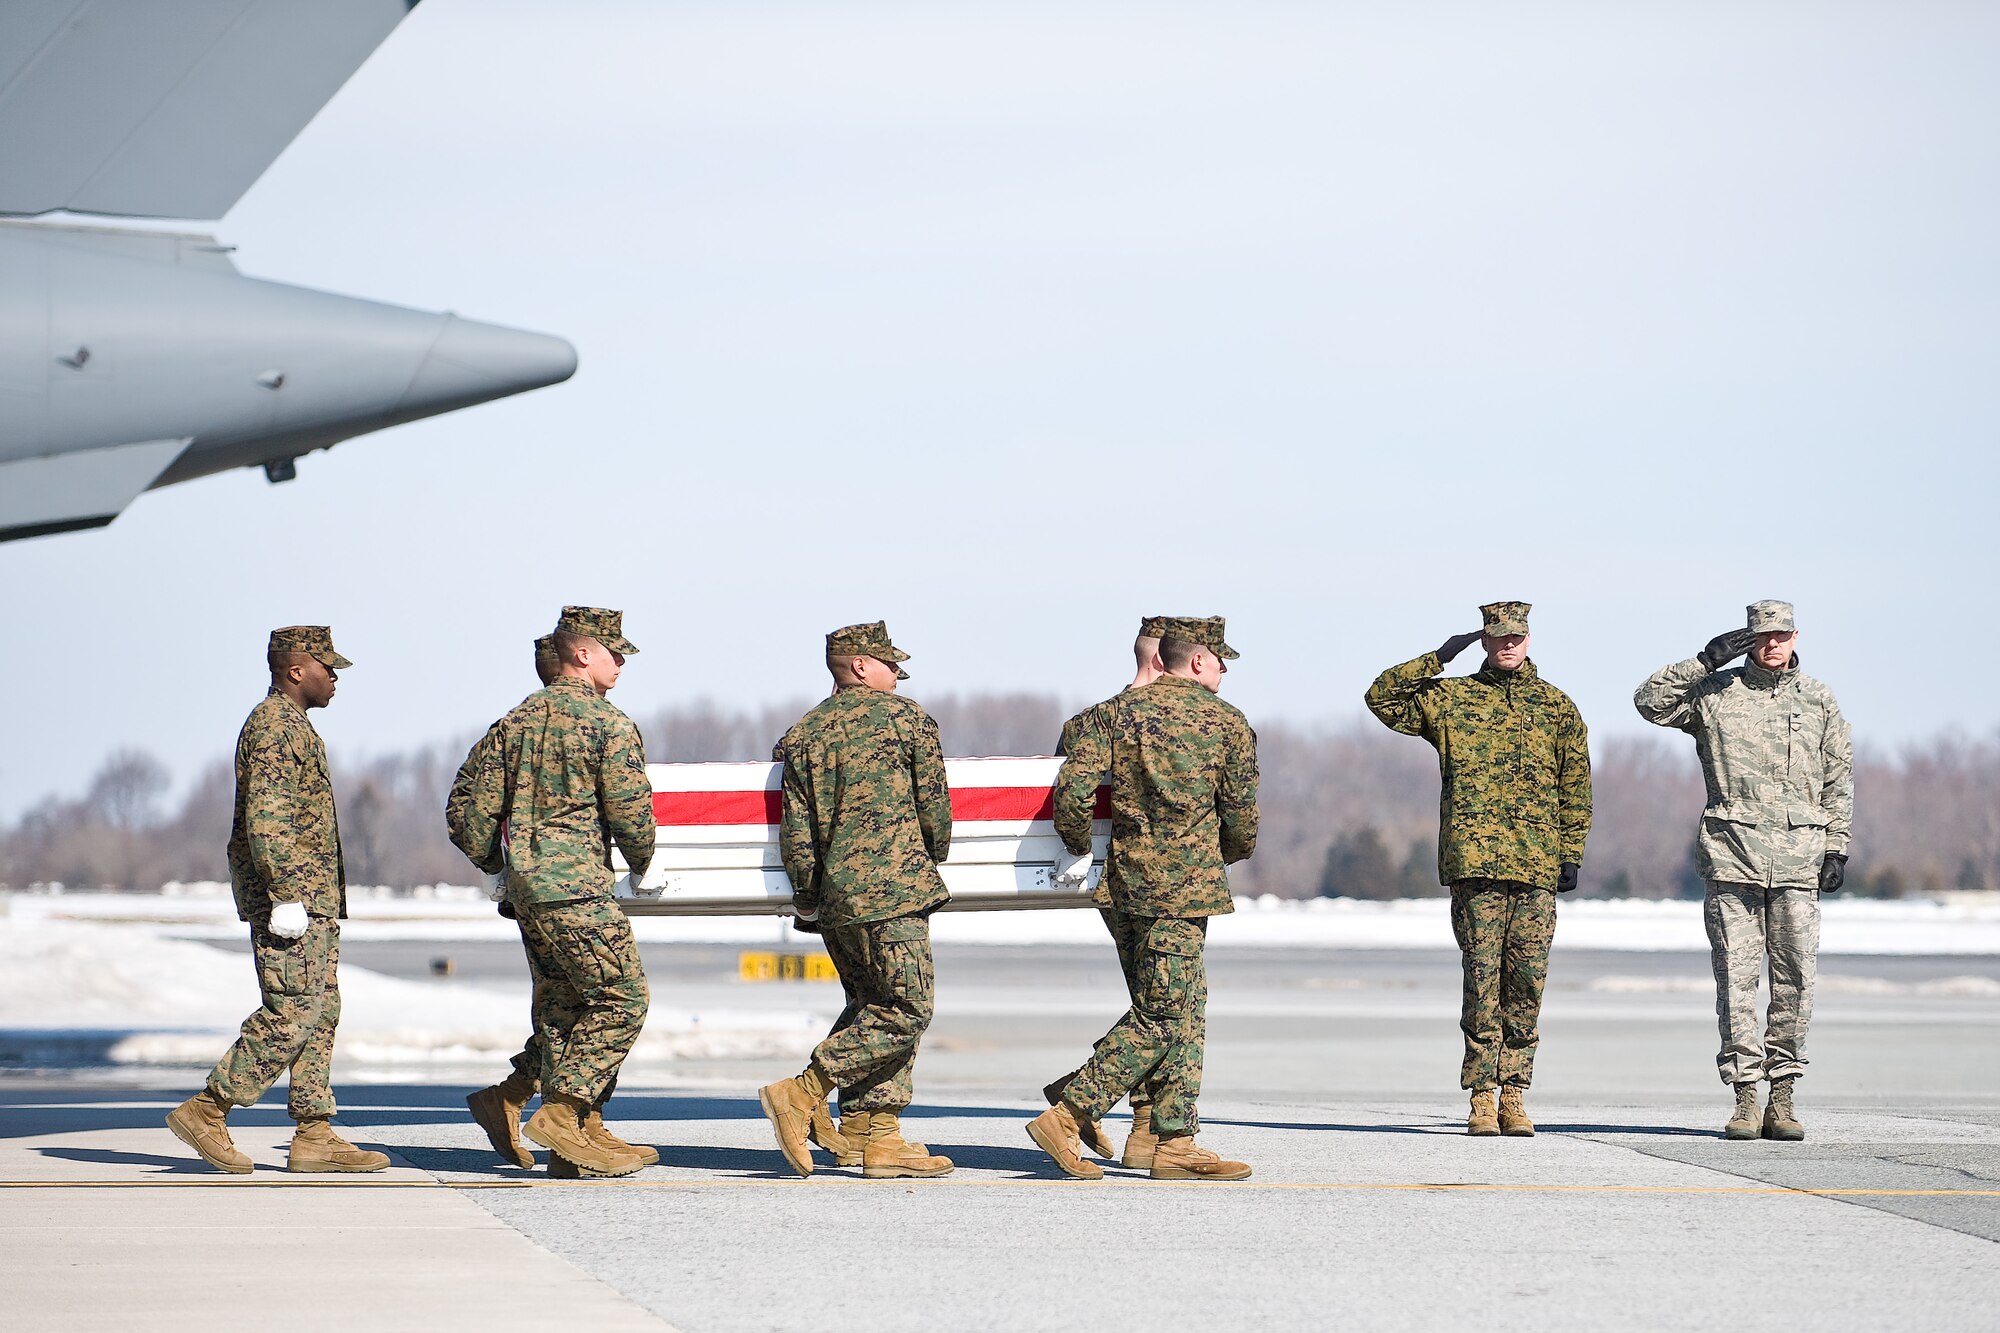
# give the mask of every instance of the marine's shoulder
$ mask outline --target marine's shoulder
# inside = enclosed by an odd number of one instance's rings
[[[1071,716],[1063,725],[1066,732],[1074,728],[1092,728],[1099,727],[1112,716],[1119,701],[1125,695],[1121,693],[1083,708]]]
[[[915,725],[931,724],[932,720],[926,709],[915,700],[901,695],[879,691],[871,691],[879,696],[879,707],[885,714]]]
[[[247,716],[241,733],[251,739],[277,738],[284,736],[317,736],[304,712],[284,696],[274,690],[257,703]]]
[[[1574,711],[1576,706],[1568,694],[1545,677],[1538,674],[1534,682],[1537,692],[1550,704],[1557,707]]]

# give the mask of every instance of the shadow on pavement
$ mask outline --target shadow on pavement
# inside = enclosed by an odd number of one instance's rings
[[[189,1153],[182,1157],[167,1157],[144,1153],[70,1147],[48,1147],[35,1150],[43,1157],[97,1165],[148,1166],[157,1168],[164,1174],[219,1176],[225,1175]]]

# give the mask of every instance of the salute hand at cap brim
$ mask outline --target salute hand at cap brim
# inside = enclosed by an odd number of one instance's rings
[[[1483,638],[1483,631],[1474,631],[1467,633],[1457,634],[1450,637],[1437,649],[1437,654],[1442,663],[1449,663],[1467,647]]]

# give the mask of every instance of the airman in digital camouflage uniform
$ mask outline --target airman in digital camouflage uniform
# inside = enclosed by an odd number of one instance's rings
[[[334,1132],[328,1122],[337,1110],[328,1075],[340,1008],[337,974],[340,919],[346,916],[345,876],[332,789],[323,745],[308,717],[308,709],[327,706],[336,691],[337,672],[352,664],[335,651],[325,626],[292,626],[273,631],[268,642],[269,692],[246,719],[236,746],[234,815],[227,855],[238,916],[249,924],[262,1003],[210,1074],[205,1088],[169,1113],[166,1122],[174,1134],[220,1171],[249,1173],[253,1163],[233,1145],[225,1123],[230,1107],[255,1104],[283,1073],[290,1070],[289,1112],[298,1125],[288,1152],[288,1169],[295,1172],[372,1172],[390,1164],[386,1155],[357,1148]]]
[[[1159,1079],[1157,1075],[1131,1091],[1132,1127],[1121,1154],[1114,1149],[1098,1121],[1079,1124],[1080,1139],[1094,1154],[1107,1159],[1117,1157],[1127,1168],[1150,1169],[1157,1140],[1149,1115]],[[1089,746],[1089,753],[1101,755],[1108,764],[1109,750],[1105,737],[1113,698],[1088,707],[1064,722],[1055,753],[1066,758]],[[1112,904],[1107,880],[1101,875],[1092,896],[1113,940],[1130,999],[1137,997],[1136,938],[1132,919]],[[1149,685],[1163,674],[1158,652],[1167,617],[1143,617],[1133,644],[1135,676],[1120,694]],[[1054,881],[1059,885],[1082,885],[1092,863],[1088,849],[1056,867]],[[1043,1092],[1051,1107],[1058,1102],[1073,1073],[1050,1083]]]
[[[847,1136],[832,1124],[825,1105],[829,1091],[839,1089],[845,1131],[867,1134],[860,1151],[864,1177],[934,1177],[952,1171],[953,1162],[903,1138],[899,1115],[912,1099],[912,1063],[935,1006],[928,918],[949,896],[937,867],[948,855],[953,824],[937,725],[919,705],[895,695],[908,655],[893,645],[882,621],[833,630],[826,638],[826,661],[836,689],[788,730],[772,752],[782,767],[781,854],[792,888],[796,922],[820,933],[852,1001],[800,1075],[763,1087],[759,1097],[786,1160],[803,1176],[814,1170],[808,1142],[852,1156]]]
[[[1819,938],[1819,894],[1841,888],[1849,845],[1853,798],[1851,732],[1829,687],[1798,670],[1795,612],[1789,603],[1765,600],[1747,607],[1747,627],[1716,636],[1693,658],[1661,668],[1636,690],[1634,704],[1646,720],[1692,734],[1705,776],[1707,798],[1697,842],[1698,870],[1707,884],[1705,916],[1717,989],[1720,1077],[1735,1090],[1735,1109],[1724,1130],[1728,1139],[1804,1139],[1794,1106],[1793,1086],[1804,1071]],[[1769,1017],[1760,1024],[1756,1003],[1767,955],[1770,975]],[[1759,1123],[1756,1085],[1768,1078],[1770,1098]],[[1747,651],[1750,660],[1740,669],[1723,669]]]
[[[1461,1084],[1471,1092],[1469,1134],[1533,1135],[1524,1102],[1538,1044],[1538,1021],[1555,921],[1554,895],[1575,889],[1591,820],[1591,782],[1586,728],[1570,698],[1541,678],[1528,654],[1530,606],[1518,601],[1481,606],[1483,631],[1454,635],[1437,650],[1381,673],[1366,694],[1367,708],[1390,729],[1429,740],[1438,751],[1441,771],[1439,875],[1451,891],[1451,916],[1463,963],[1461,1026],[1465,1041]],[[1443,666],[1477,639],[1485,646],[1486,663],[1470,677],[1444,677]]]
[[[1112,832],[1104,879],[1134,961],[1132,1005],[1061,1089],[1059,1100],[1027,1126],[1029,1135],[1067,1175],[1100,1179],[1104,1170],[1081,1156],[1080,1131],[1137,1088],[1151,1094],[1152,1179],[1237,1181],[1252,1174],[1249,1165],[1224,1159],[1196,1143],[1205,1033],[1206,982],[1203,959],[1207,918],[1234,910],[1224,866],[1250,857],[1256,843],[1258,774],[1254,733],[1241,713],[1215,694],[1236,651],[1226,643],[1223,617],[1167,619],[1158,653],[1165,674],[1106,703],[1099,728],[1080,728],[1057,779],[1055,828],[1073,856],[1088,853],[1099,784],[1110,773]]]
[[[566,606],[552,636],[560,671],[549,686],[531,695],[496,724],[468,756],[446,809],[453,843],[488,874],[505,870],[507,903],[515,910],[534,977],[535,1040],[540,1044],[542,1105],[521,1131],[552,1152],[551,1173],[621,1177],[657,1160],[657,1152],[626,1143],[603,1125],[601,1111],[648,1012],[649,992],[630,924],[614,897],[609,842],[614,842],[637,878],[654,852],[656,830],[641,738],[629,718],[604,698],[637,648],[622,635],[622,613],[598,608]],[[497,1148],[510,1136],[487,1129]]]

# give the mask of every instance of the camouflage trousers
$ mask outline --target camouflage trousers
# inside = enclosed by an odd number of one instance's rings
[[[1199,1126],[1196,1104],[1202,1082],[1207,990],[1204,961],[1206,918],[1122,916],[1132,958],[1129,976],[1132,998],[1128,1011],[1095,1046],[1091,1058],[1070,1080],[1062,1099],[1078,1116],[1098,1120],[1123,1097],[1136,1092],[1140,1101],[1150,1096],[1152,1127],[1163,1139],[1196,1134]]]
[[[1721,1043],[1716,1063],[1723,1083],[1732,1084],[1800,1077],[1807,1062],[1805,1044],[1813,1001],[1820,930],[1819,892],[1811,888],[1775,888],[1711,881],[1704,912],[1717,991],[1716,1007]],[[1757,1003],[1768,957],[1770,988],[1768,1017],[1760,1022]]]
[[[1491,1089],[1499,1084],[1529,1086],[1539,1039],[1538,1022],[1556,916],[1554,890],[1501,880],[1471,879],[1451,886],[1451,924],[1462,955],[1461,1028],[1465,1038],[1460,1086],[1473,1090]]]
[[[577,1014],[573,1008],[565,1007],[568,999],[574,992],[566,990],[556,979],[559,972],[556,961],[540,948],[524,928],[521,935],[532,983],[531,1010],[531,1032],[522,1049],[511,1058],[512,1069],[534,1090],[540,1089],[546,1046],[540,1034],[547,1028],[566,1029],[575,1025]],[[615,1071],[596,1099],[596,1106],[601,1109],[615,1090],[617,1076]]]
[[[337,980],[340,930],[336,919],[314,916],[300,939],[286,940],[267,931],[268,917],[251,922],[252,956],[262,1000],[261,1007],[243,1022],[239,1035],[211,1071],[206,1086],[217,1099],[238,1107],[257,1103],[283,1073],[290,1070],[289,1113],[296,1120],[332,1118],[338,1111],[330,1085],[330,1063],[341,1006]]]
[[[540,1087],[545,1098],[553,1094],[601,1105],[640,1032],[649,1006],[649,990],[630,923],[613,900],[603,897],[565,902],[533,903],[520,907],[518,920],[534,980],[534,1043],[540,1043]]]
[[[814,1049],[812,1060],[839,1089],[839,1111],[903,1111],[913,1099],[913,1064],[920,1042],[934,1015],[934,975],[928,919],[921,916],[906,916],[828,928],[821,936],[849,1000],[825,1039]]]

